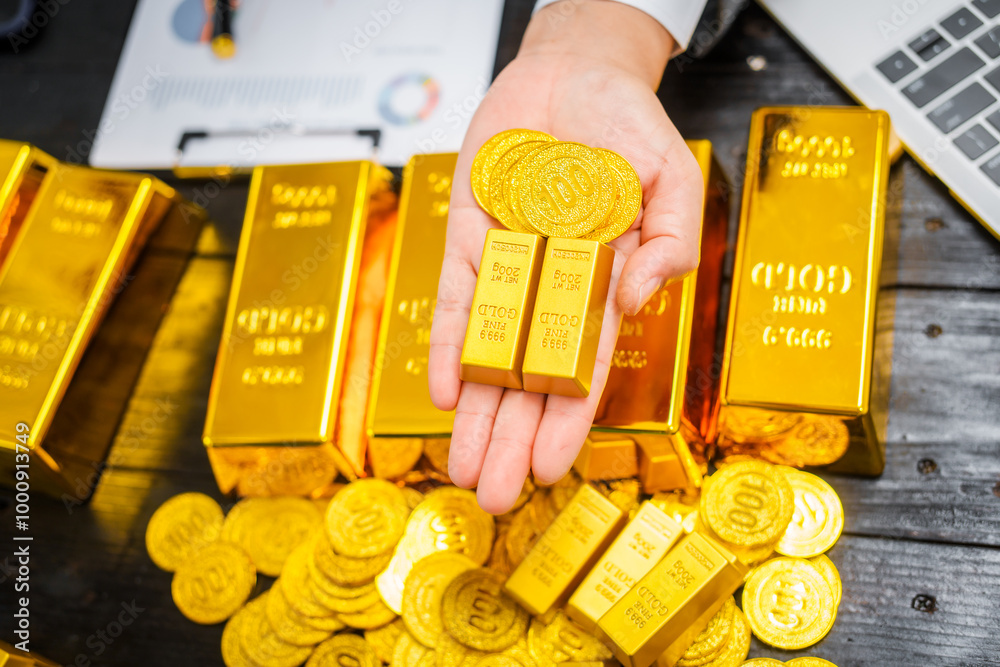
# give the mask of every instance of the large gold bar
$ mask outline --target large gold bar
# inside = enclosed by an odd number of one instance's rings
[[[631,589],[623,595],[599,621],[599,629],[611,641],[613,654],[625,667],[648,667],[666,651],[673,651],[689,637],[691,628],[712,609],[716,609],[742,584],[747,568],[717,543],[693,532],[684,538],[645,576]]]
[[[541,237],[531,234],[491,228],[487,233],[461,358],[461,380],[476,382],[518,389],[522,388],[522,364],[528,339],[527,328],[534,304],[546,241]]]
[[[545,531],[507,580],[504,590],[535,616],[542,616],[566,601],[623,525],[626,518],[622,511],[589,484],[584,484]]]
[[[589,394],[614,260],[614,251],[607,245],[594,241],[553,237],[547,241],[523,365],[524,389],[528,391],[585,398]]]
[[[694,140],[686,142],[698,161],[704,180],[704,209],[701,234],[701,256],[698,270],[661,289],[638,314],[623,318],[606,386],[594,420],[594,429],[632,435],[640,442],[640,476],[647,493],[699,486],[709,453],[705,443],[714,440],[718,398],[718,371],[713,369],[723,259],[726,247],[730,187],[713,155],[710,141]]]
[[[48,171],[55,166],[55,159],[28,144],[0,140],[0,268],[8,253]]]
[[[628,591],[658,563],[684,534],[683,527],[650,502],[646,501],[589,573],[567,603],[567,615],[587,630],[593,631],[600,619],[624,593]]]
[[[332,443],[353,314],[359,269],[371,198],[386,189],[388,172],[368,161],[259,167],[254,170],[222,338],[213,378],[203,439],[221,489],[245,494],[308,493],[329,482],[347,463]],[[273,461],[281,479],[262,479],[261,469]]]
[[[203,218],[194,207],[182,209],[175,191],[151,177],[61,165],[51,167],[0,271],[0,405],[6,418],[0,425],[0,480],[10,485],[26,460],[16,454],[30,452],[32,487],[77,503],[90,496],[103,468],[104,459],[165,306],[181,274]],[[148,239],[151,247],[143,263],[135,261]],[[163,228],[149,239],[165,217]],[[170,252],[156,254],[158,246]],[[190,224],[192,215],[199,224]]]
[[[367,424],[368,439],[390,445],[371,450],[373,473],[389,467],[376,460],[377,451],[392,457],[394,440],[404,450],[409,443],[403,440],[449,437],[455,413],[437,410],[430,400],[427,375],[430,334],[444,249],[451,186],[457,153],[414,156],[404,169],[397,227],[380,327]]]
[[[830,470],[875,475],[883,470],[891,343],[888,338],[875,345],[876,304],[883,247],[886,184],[888,175],[889,116],[883,111],[834,107],[772,107],[760,109],[753,115],[722,375],[722,408],[718,446],[721,457],[752,456],[792,466],[827,466]]]

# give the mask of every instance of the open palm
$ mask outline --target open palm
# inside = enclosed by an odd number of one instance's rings
[[[498,77],[476,113],[459,154],[452,190],[445,254],[431,336],[430,389],[433,402],[442,410],[456,409],[449,465],[450,478],[461,487],[478,486],[479,504],[488,511],[501,514],[514,504],[530,468],[541,483],[554,483],[569,470],[589,430],[606,381],[622,314],[635,312],[666,282],[679,277],[697,266],[703,188],[700,170],[648,83],[618,67],[596,59],[545,53],[518,56]],[[590,394],[586,399],[539,394],[459,380],[460,361],[485,235],[500,224],[477,206],[470,185],[470,168],[477,149],[495,133],[512,128],[538,129],[561,139],[614,150],[627,159],[637,171],[643,187],[643,208],[634,224],[611,244],[616,256]]]

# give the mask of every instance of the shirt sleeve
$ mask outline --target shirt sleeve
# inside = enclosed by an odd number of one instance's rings
[[[674,55],[686,50],[707,4],[707,0],[615,0],[636,8],[646,13],[659,22],[672,36],[676,45]],[[535,12],[544,7],[559,0],[538,0],[534,8]]]

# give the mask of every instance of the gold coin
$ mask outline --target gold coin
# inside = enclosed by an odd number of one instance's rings
[[[412,512],[424,498],[424,494],[417,490],[408,486],[400,488],[406,498],[408,506]]]
[[[736,556],[738,560],[749,568],[753,568],[765,561],[774,553],[774,543],[752,546],[736,545],[725,541],[719,536],[697,516],[695,522],[694,530],[701,534],[711,538],[724,548]]]
[[[514,646],[501,653],[494,653],[481,658],[475,662],[476,667],[537,667],[535,662],[527,650],[521,647]]]
[[[817,568],[830,586],[834,596],[835,604],[835,608],[839,606],[842,594],[842,581],[839,572],[833,562],[828,556],[823,554],[809,559]]]
[[[650,499],[650,502],[663,511],[683,527],[688,534],[694,531],[699,512],[699,497],[695,494],[691,494],[681,491],[655,493]]]
[[[789,650],[805,648],[814,644],[824,637],[832,627],[836,615],[833,591],[814,564],[804,559],[780,557],[766,562],[757,569],[744,586],[742,606],[755,636],[774,647]]]
[[[367,607],[356,612],[344,613],[338,614],[338,618],[348,626],[357,629],[371,629],[383,626],[393,621],[397,618],[396,612],[389,608],[376,594],[376,599]]]
[[[566,662],[606,661],[613,657],[611,651],[595,637],[575,624],[564,613],[558,612],[550,622],[545,623],[536,618],[532,619],[527,637],[528,652],[538,665],[543,666]]]
[[[712,661],[722,650],[724,645],[728,643],[733,634],[734,624],[734,616],[737,609],[735,602],[730,596],[701,632],[684,654],[676,663],[677,667],[699,667]]]
[[[391,552],[366,558],[353,558],[337,554],[324,533],[316,538],[315,548],[311,551],[307,564],[312,575],[317,578],[324,577],[333,583],[348,586],[356,586],[372,582],[378,573],[384,570],[388,565],[392,556]]]
[[[487,140],[479,150],[473,160],[470,177],[470,184],[477,203],[490,215],[495,215],[490,207],[489,190],[489,178],[501,157],[513,147],[524,142],[541,140],[554,141],[554,137],[543,132],[524,129],[513,129],[500,132]]]
[[[720,419],[720,432],[724,433],[726,437],[738,443],[783,437],[789,433],[802,421],[804,414],[791,412],[774,411],[757,408],[731,406],[723,410]]]
[[[784,474],[791,486],[794,496],[794,510],[792,519],[775,548],[778,553],[788,556],[808,558],[822,554],[831,548],[839,538],[843,529],[844,519],[843,507],[838,495],[830,485],[816,475],[793,469],[787,469]]]
[[[276,498],[251,498],[238,502],[228,514],[223,525],[221,539],[239,544],[247,551],[259,572],[268,576],[277,577],[280,573],[285,561],[292,550],[305,540],[322,524],[323,516],[312,501],[296,497],[280,497]]]
[[[329,639],[317,646],[307,662],[305,667],[342,667],[346,665],[353,667],[381,667],[382,663],[371,646],[363,639],[353,634],[342,634]]]
[[[502,156],[495,166],[489,177],[489,185],[488,196],[492,214],[505,228],[515,231],[538,233],[536,229],[532,228],[522,216],[516,215],[514,210],[511,206],[513,198],[520,196],[512,191],[510,184],[514,177],[513,169],[524,158],[541,147],[549,144],[549,140],[536,140],[521,143],[513,147]],[[505,189],[510,192],[505,196]]]
[[[799,421],[790,432],[780,437],[749,443],[748,452],[752,451],[756,457],[773,463],[797,468],[827,465],[840,459],[847,450],[850,440],[849,432],[842,418],[833,416],[801,414]]]
[[[431,651],[437,655],[437,662],[436,667],[472,667],[481,659],[489,654],[464,645],[446,631],[439,638],[437,643],[438,647],[436,651]]]
[[[528,627],[528,613],[503,592],[504,577],[496,572],[483,567],[463,572],[455,577],[446,589],[441,605],[441,615],[445,629],[457,640],[468,647],[483,651],[502,651],[515,643],[517,639],[525,633]]]
[[[255,667],[244,652],[240,644],[241,638],[245,633],[246,622],[252,614],[244,607],[239,610],[227,621],[222,634],[221,645],[222,656],[226,667]]]
[[[402,534],[410,512],[404,495],[398,487],[384,480],[374,479],[363,479],[351,483],[337,494],[330,503],[326,518],[326,527],[329,540],[336,552],[354,558],[370,557],[389,552],[395,547]]]
[[[787,663],[775,659],[763,657],[750,659],[743,662],[740,667],[784,667]]]
[[[317,586],[311,582],[307,562],[312,543],[308,542],[296,548],[290,555],[283,569],[282,575],[275,583],[275,587],[280,589],[291,607],[304,616],[323,618],[330,616],[334,611],[323,604],[321,599],[313,593]]]
[[[300,612],[294,607],[292,607],[287,595],[284,591],[279,579],[271,589],[274,593],[274,597],[280,597],[287,607],[306,625],[315,630],[319,630],[328,633],[338,632],[346,627],[343,623],[339,621],[333,613],[317,605],[317,611],[321,611],[324,615],[316,616],[308,616]],[[271,610],[267,610],[267,614],[271,614]],[[312,599],[307,592],[306,596]],[[276,606],[281,604],[275,601]]]
[[[207,495],[199,493],[185,493],[170,498],[155,511],[148,524],[145,536],[146,548],[151,559],[159,568],[172,573],[195,552],[217,540],[223,524],[223,513],[218,503]]]
[[[247,604],[248,617],[240,643],[241,647],[251,663],[259,667],[296,667],[306,660],[312,651],[312,647],[303,647],[289,644],[281,639],[270,625],[266,615],[267,598],[274,591],[267,591]]]
[[[405,630],[405,626],[401,618],[397,619],[381,627],[370,629],[364,631],[364,638],[373,648],[380,661],[384,663],[391,663],[393,656],[394,648],[399,638]]]
[[[734,608],[733,621],[731,632],[720,652],[714,659],[706,663],[701,667],[739,667],[747,657],[751,644],[751,628],[744,614],[738,608]]]
[[[742,546],[758,546],[775,542],[787,528],[795,508],[793,492],[783,472],[769,464],[757,461],[742,461],[729,465],[712,475],[710,484],[704,490],[701,497],[701,514],[708,526],[725,541]]]
[[[414,565],[407,576],[404,584],[402,604],[402,618],[409,632],[419,641],[430,648],[436,648],[438,636],[445,630],[441,618],[441,604],[445,591],[450,583],[458,574],[477,567],[476,563],[463,554],[445,551],[429,555]]]
[[[784,664],[791,667],[838,667],[835,664],[824,659],[813,657],[800,657],[788,661]]]
[[[425,656],[434,652],[429,649],[420,643],[404,629],[401,633],[395,645],[392,657],[390,664],[394,666],[417,666]]]
[[[606,243],[618,237],[631,227],[635,221],[641,209],[643,198],[642,186],[638,176],[631,164],[619,154],[609,150],[598,148],[598,153],[607,161],[617,185],[618,196],[607,219],[581,238]]]
[[[317,628],[309,623],[309,618],[301,614],[291,607],[283,593],[278,590],[274,590],[266,598],[265,611],[269,624],[283,641],[298,646],[313,646],[323,641],[329,637],[332,631]]]
[[[221,622],[230,617],[246,602],[256,583],[256,573],[249,557],[240,546],[222,542],[217,542],[198,551],[176,570],[171,587],[172,596],[176,605],[185,617],[199,624],[213,624]]]
[[[494,544],[494,548],[488,561],[487,566],[507,577],[512,573],[514,569],[513,565],[509,562],[506,540],[507,530],[502,531],[498,531]]]
[[[590,232],[606,220],[617,198],[617,187],[607,162],[593,149],[582,144],[567,142],[555,142],[533,153],[524,168],[518,196],[528,225],[547,237],[577,238]]]
[[[406,526],[406,532],[397,547],[390,565],[375,579],[378,589],[387,605],[397,613],[401,611],[403,586],[412,564],[431,554],[441,551],[453,551],[467,556],[478,565],[482,565],[489,557],[494,539],[495,529],[493,517],[479,507],[475,492],[454,487],[441,487],[426,494],[424,501],[414,509]]]

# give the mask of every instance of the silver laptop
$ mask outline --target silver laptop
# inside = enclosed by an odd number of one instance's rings
[[[910,153],[948,186],[958,200],[1000,239],[1000,0],[838,0],[834,2],[815,0],[759,0],[760,4],[856,98],[867,107],[888,110],[896,132]]]

